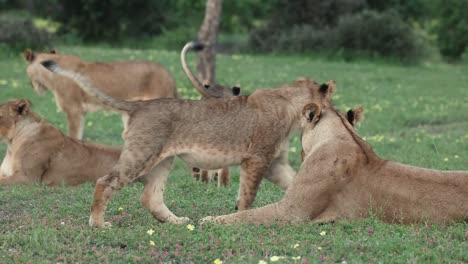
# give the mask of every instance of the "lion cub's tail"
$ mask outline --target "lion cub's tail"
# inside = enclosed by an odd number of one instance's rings
[[[77,72],[72,71],[61,68],[55,61],[49,60],[41,62],[42,65],[50,71],[69,78],[76,82],[85,92],[97,98],[101,102],[105,105],[120,111],[128,112],[132,111],[135,107],[136,102],[131,102],[118,99],[112,97],[104,93],[96,87],[94,85],[87,77]]]

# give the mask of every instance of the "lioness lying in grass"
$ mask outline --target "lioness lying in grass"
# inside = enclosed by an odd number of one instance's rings
[[[375,154],[370,146],[358,136],[343,114],[331,107],[322,108],[316,104],[307,104],[303,110],[303,128],[302,143],[305,160],[282,200],[264,207],[218,217],[206,217],[201,221],[226,224],[237,223],[270,224],[276,222],[328,222],[347,219],[367,218],[372,214],[384,222],[406,224],[423,222],[438,223],[448,223],[468,220],[468,171],[441,171],[415,167],[381,159]]]
[[[0,104],[0,139],[7,144],[7,150],[0,169],[0,185],[42,183],[50,185],[64,184],[69,185],[77,185],[88,181],[93,182],[107,173],[116,164],[121,152],[120,148],[80,141],[64,135],[61,131],[35,113],[31,111],[29,102],[23,99]]]

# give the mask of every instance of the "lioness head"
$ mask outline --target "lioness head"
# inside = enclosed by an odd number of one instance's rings
[[[30,110],[30,104],[27,100],[23,99],[18,100],[10,101],[6,103],[0,104],[0,137],[2,141],[5,141],[12,137],[15,131],[17,121],[28,114]]]
[[[220,98],[224,98],[228,97],[239,96],[241,91],[241,87],[240,85],[236,85],[232,87],[230,87],[218,84],[210,85],[206,83],[202,85],[207,91],[209,94],[215,97]]]
[[[40,65],[40,62],[47,60],[51,60],[56,58],[56,51],[53,49],[48,52],[44,52],[36,53],[29,49],[28,49],[23,52],[23,58],[26,63],[26,69],[28,76],[35,91],[40,94],[46,91],[47,87],[44,75],[46,74],[50,74],[45,68]]]
[[[310,146],[307,139],[305,134],[309,131],[313,130],[313,129],[319,121],[322,113],[322,108],[318,105],[314,103],[310,103],[303,107],[303,120],[302,125],[303,129],[301,137],[302,143],[301,159],[304,160],[305,156],[304,146]],[[345,115],[347,120],[353,127],[361,124],[364,118],[364,109],[361,107],[356,107],[356,108],[348,110]]]

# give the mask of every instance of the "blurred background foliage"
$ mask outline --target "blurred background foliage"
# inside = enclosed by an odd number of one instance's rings
[[[223,8],[218,51],[227,52],[321,53],[350,59],[363,56],[393,58],[403,62],[414,62],[439,54],[449,61],[461,60],[468,44],[468,0],[272,0],[268,1],[254,0],[238,0],[236,1],[223,1]],[[131,46],[137,48],[155,48],[178,49],[189,40],[195,39],[204,16],[205,8],[205,0],[133,0],[0,0],[0,45],[19,50],[28,47],[36,49],[47,48],[58,42],[85,44],[105,43],[114,46]]]

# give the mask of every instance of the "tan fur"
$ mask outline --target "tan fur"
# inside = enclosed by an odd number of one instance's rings
[[[104,212],[108,201],[112,193],[145,174],[145,189],[143,195],[143,203],[159,221],[177,223],[186,222],[188,218],[175,216],[165,205],[163,199],[163,191],[171,166],[173,157],[177,156],[191,165],[209,169],[241,164],[241,172],[239,194],[237,205],[239,209],[248,209],[251,205],[263,176],[286,189],[294,175],[276,175],[275,172],[292,170],[282,157],[287,153],[289,136],[300,127],[302,106],[309,102],[314,102],[326,106],[331,104],[330,90],[334,91],[334,82],[320,86],[315,82],[308,79],[302,79],[276,89],[259,90],[248,96],[233,97],[228,99],[210,99],[198,101],[175,99],[163,99],[133,102],[127,102],[114,99],[96,90],[90,81],[76,73],[65,70],[52,62],[43,64],[50,70],[73,78],[86,91],[97,95],[105,104],[129,112],[128,130],[124,137],[125,143],[119,162],[110,173],[97,181],[90,221],[90,226],[104,227]]]
[[[0,137],[7,146],[7,150],[0,169],[0,185],[41,183],[54,186],[62,184],[75,185],[87,182],[95,182],[98,178],[107,173],[116,163],[120,155],[120,148],[80,141],[66,136],[58,129],[30,110],[29,103],[25,100],[15,100],[0,105]]]
[[[239,96],[241,91],[240,85],[233,86],[232,88],[223,85],[217,84],[206,84],[202,85],[202,83],[191,71],[187,63],[186,56],[187,58],[187,52],[192,49],[197,50],[203,49],[204,45],[200,43],[192,42],[188,42],[183,48],[181,52],[181,63],[184,71],[194,87],[198,90],[204,99],[209,98],[226,98],[234,96]],[[216,178],[218,179],[218,186],[227,186],[230,178],[229,171],[229,167],[224,167],[217,170],[209,170],[196,168],[192,168],[192,177],[196,179],[200,179],[205,182],[207,182]]]
[[[357,135],[351,126],[347,123],[344,115],[331,107],[322,108],[316,105],[307,105],[305,111],[302,143],[305,154],[305,159],[297,175],[281,201],[259,208],[219,217],[206,217],[201,221],[226,224],[239,223],[271,224],[277,222],[289,223],[314,222],[326,222],[364,218],[374,215],[383,222],[408,224],[417,223],[449,223],[468,220],[468,171],[443,171],[421,168],[384,160],[375,155],[371,147]],[[308,115],[312,110],[317,114],[311,119]]]
[[[48,87],[53,92],[58,106],[60,110],[66,113],[68,126],[68,135],[74,138],[81,139],[83,134],[84,117],[85,113],[99,110],[111,110],[111,108],[106,107],[93,97],[82,91],[76,83],[68,78],[58,75],[52,73],[43,67],[40,63],[48,60],[52,60],[56,61],[68,69],[78,70],[89,78],[100,87],[104,93],[108,94],[116,98],[127,100],[144,100],[169,97],[171,98],[178,97],[174,79],[167,70],[160,65],[155,63],[142,61],[110,62],[111,63],[91,62],[82,61],[79,57],[69,55],[52,53],[34,53],[30,50],[26,50],[23,55],[27,65],[26,71],[36,92],[43,93]]]

